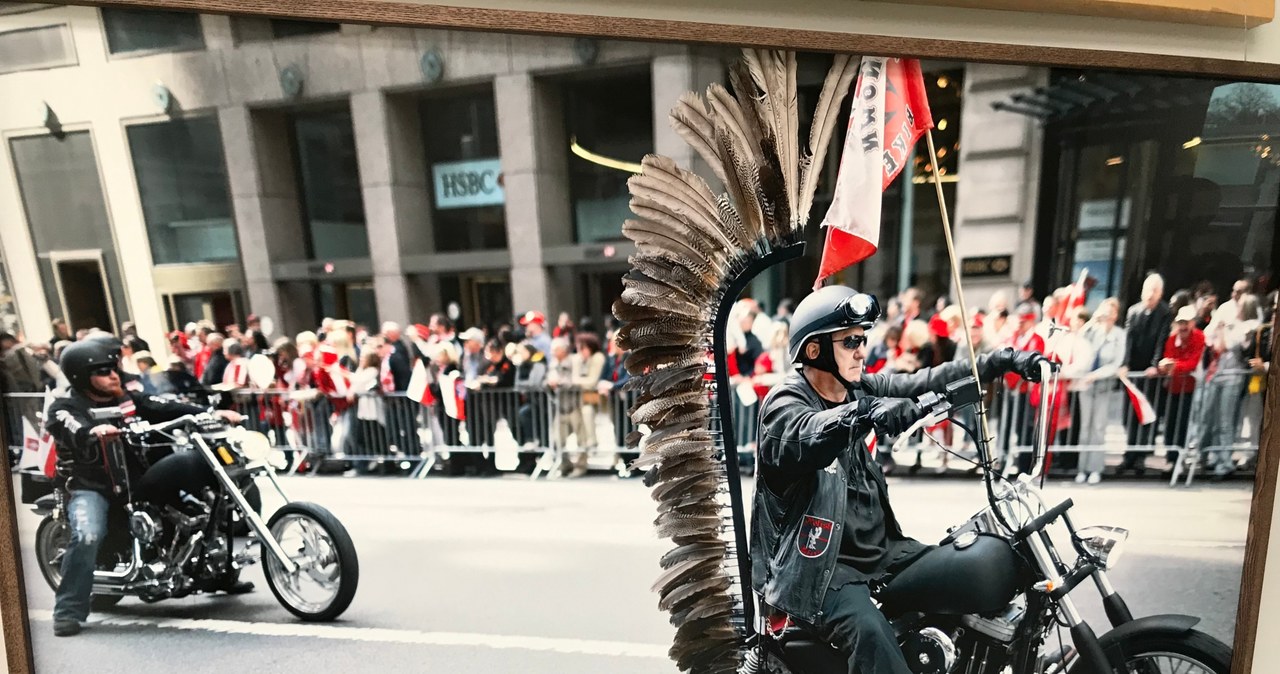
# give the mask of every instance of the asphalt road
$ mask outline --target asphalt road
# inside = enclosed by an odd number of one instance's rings
[[[275,602],[256,565],[245,572],[258,591],[241,597],[193,597],[148,605],[128,598],[110,612],[95,614],[81,636],[59,639],[51,633],[52,593],[37,570],[31,546],[38,519],[24,508],[20,517],[36,662],[41,672],[209,672],[235,670],[314,673],[364,671],[574,673],[651,673],[676,671],[665,655],[672,631],[648,589],[657,572],[656,559],[670,546],[652,533],[653,503],[641,483],[596,475],[582,480],[529,482],[518,478],[429,479],[316,477],[287,479],[284,484],[292,499],[316,501],[332,510],[349,528],[359,552],[362,579],[353,605],[337,622],[325,625],[301,624]],[[1229,642],[1233,631],[1251,488],[1245,483],[1200,484],[1190,489],[1171,489],[1162,485],[1113,482],[1094,487],[1051,483],[1046,494],[1051,501],[1073,496],[1077,524],[1114,524],[1134,532],[1113,580],[1137,615],[1171,612],[1202,616],[1201,629]],[[976,480],[921,478],[891,480],[891,498],[907,533],[929,542],[985,505],[983,491]],[[1103,632],[1106,624],[1091,585],[1076,591],[1082,611]]]

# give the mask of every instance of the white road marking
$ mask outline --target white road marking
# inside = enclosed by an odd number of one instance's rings
[[[231,620],[110,616],[90,617],[87,625],[191,630],[255,636],[316,638],[374,643],[393,643],[418,645],[480,647],[499,649],[517,649],[567,654],[667,659],[668,646],[630,642],[448,632],[428,632],[382,628],[367,628],[295,623],[244,622]],[[52,610],[31,609],[28,616],[33,620],[52,621]]]

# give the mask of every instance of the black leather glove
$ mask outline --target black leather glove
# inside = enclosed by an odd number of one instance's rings
[[[859,404],[865,404],[865,413],[866,417],[877,431],[892,436],[899,435],[921,418],[924,414],[924,410],[912,400],[904,398],[864,398]]]
[[[1022,351],[1016,350],[1011,347],[1005,347],[986,356],[980,366],[981,375],[984,382],[990,381],[1006,373],[1013,372],[1030,382],[1040,382],[1040,363],[1047,360],[1044,355],[1036,351]]]

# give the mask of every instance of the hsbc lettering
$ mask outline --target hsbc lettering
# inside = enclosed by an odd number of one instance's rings
[[[442,209],[463,208],[502,204],[505,200],[500,162],[498,159],[441,163],[433,166],[433,180],[437,208]]]
[[[446,173],[441,176],[442,187],[446,198],[467,198],[482,194],[491,194],[497,187],[496,180],[498,175],[493,171],[488,170],[480,173],[472,172],[456,172]]]

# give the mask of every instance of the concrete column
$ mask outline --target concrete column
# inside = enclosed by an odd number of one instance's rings
[[[693,47],[686,47],[682,53],[656,56],[652,62],[652,95],[655,153],[672,158],[682,167],[690,169],[707,179],[714,191],[721,188],[706,164],[686,142],[671,127],[668,114],[685,92],[694,92],[702,96],[711,83],[726,81],[726,67],[718,55]]]
[[[152,344],[165,344],[164,313],[151,275],[152,261],[149,240],[133,171],[101,170],[102,186],[115,241],[115,254],[119,261],[121,278],[131,321],[135,323],[139,336]],[[95,119],[93,135],[97,160],[100,167],[131,167],[132,163],[124,130],[115,116]],[[117,321],[122,320],[118,310]]]
[[[235,34],[231,17],[224,15],[203,14],[199,16],[206,49],[211,50],[229,49],[235,46]]]
[[[290,147],[289,127],[285,113],[274,111],[251,111],[242,105],[219,109],[219,118],[226,158],[241,258],[244,268],[249,311],[273,317],[284,333],[313,328],[312,306],[298,289],[285,293],[273,276],[272,263],[305,259],[306,255],[299,202]]]
[[[410,299],[413,294],[430,293],[433,285],[438,287],[433,277],[419,280],[411,287],[402,270],[401,255],[434,252],[434,245],[427,175],[416,101],[408,97],[400,98],[374,91],[353,95],[351,100],[353,121],[378,313],[382,320],[393,320],[403,324],[424,318],[416,312],[426,303]]]
[[[574,238],[568,183],[568,141],[564,131],[562,101],[558,87],[538,80],[528,73],[497,76],[494,81],[495,104],[504,179],[506,228],[511,259],[511,280],[513,307],[518,312],[534,309],[554,314],[572,302],[572,286],[554,282],[542,260],[542,246],[571,244]]]
[[[1012,255],[1012,263],[1009,277],[962,279],[971,310],[985,305],[992,294],[1000,290],[1008,290],[1011,300],[1016,300],[1015,286],[1031,276],[1036,230],[1043,134],[1034,118],[992,109],[992,103],[1047,82],[1048,69],[1017,66],[970,64],[966,67],[961,123],[955,222],[956,256]]]

